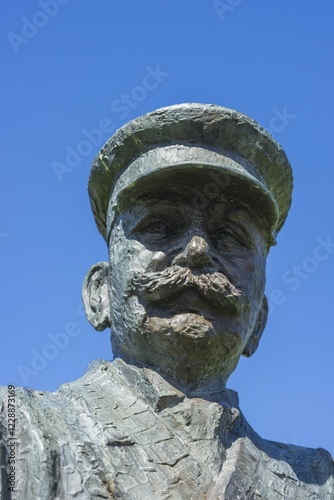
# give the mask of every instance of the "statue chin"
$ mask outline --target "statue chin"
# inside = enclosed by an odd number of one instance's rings
[[[199,314],[191,312],[192,313],[186,313],[176,314],[168,318],[152,317],[147,318],[145,329],[148,332],[161,334],[177,339],[177,337],[183,338],[196,339],[207,338],[216,335],[216,333],[212,323]]]

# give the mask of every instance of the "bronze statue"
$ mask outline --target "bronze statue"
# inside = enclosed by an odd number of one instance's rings
[[[241,113],[217,106],[198,104],[182,104],[161,109],[129,122],[106,143],[94,162],[89,181],[90,201],[97,225],[108,245],[109,261],[96,264],[88,272],[83,285],[83,298],[88,320],[98,331],[110,327],[114,361],[95,361],[80,380],[61,386],[56,393],[16,390],[20,408],[18,419],[18,490],[24,499],[54,498],[185,499],[334,499],[334,464],[328,452],[267,441],[257,435],[240,412],[237,393],[226,388],[227,379],[236,367],[241,355],[251,356],[257,348],[266,323],[268,304],[264,294],[266,258],[287,215],[291,202],[292,180],[291,167],[282,148],[255,122]],[[3,453],[9,452],[4,413],[3,426]],[[6,468],[2,466],[4,491]]]

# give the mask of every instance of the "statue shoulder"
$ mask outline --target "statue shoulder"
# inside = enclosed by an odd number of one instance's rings
[[[113,375],[112,363],[97,361],[91,364],[85,374],[77,380],[60,386],[55,392],[50,392],[10,386],[0,388],[1,407],[0,424],[0,443],[5,463],[8,462],[11,444],[15,439],[16,453],[16,475],[18,492],[22,498],[30,499],[41,498],[54,498],[56,490],[59,498],[73,497],[81,494],[82,483],[86,481],[84,498],[93,498],[96,492],[102,497],[109,488],[108,468],[102,463],[106,446],[103,426],[97,417],[96,409],[100,403],[101,389]],[[2,467],[1,472],[5,476],[0,483],[0,495],[1,499],[1,485],[6,484],[10,470]],[[101,479],[85,477],[93,466],[97,471],[96,477]],[[8,405],[10,395],[14,410]],[[109,394],[109,398],[112,403],[113,396]]]
[[[330,453],[326,450],[322,448],[312,448],[270,441],[266,441],[267,445],[266,450],[269,455],[273,455],[277,460],[281,460],[291,465],[297,476],[301,480],[305,482],[325,482],[331,476],[334,484],[334,462]]]
[[[268,499],[285,498],[300,500],[315,498],[324,499],[334,498],[334,466],[332,458],[328,452],[322,449],[315,449],[264,440],[258,437],[254,440],[251,436],[246,435],[235,440],[227,451],[227,456],[218,480],[208,495],[208,500],[213,500],[220,497],[225,498],[246,498],[245,493],[246,490],[250,498],[264,498]]]

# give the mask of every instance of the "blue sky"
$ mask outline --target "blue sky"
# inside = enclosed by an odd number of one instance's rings
[[[333,293],[334,262],[332,117],[334,113],[332,52],[334,4],[328,0],[317,4],[312,2],[229,0],[217,2],[101,0],[97,2],[72,0],[16,1],[2,4],[1,29],[1,52],[4,69],[1,80],[2,138],[0,250],[1,258],[1,304],[0,327],[2,336],[0,382],[49,390],[81,376],[92,359],[112,357],[108,332],[98,333],[85,321],[81,305],[81,284],[87,270],[94,263],[107,258],[106,247],[94,224],[87,197],[87,180],[92,159],[114,130],[130,119],[162,106],[184,102],[214,103],[239,110],[260,122],[283,146],[292,164],[295,181],[292,209],[268,260],[267,292],[271,306],[270,318],[258,352],[250,359],[242,359],[228,385],[239,392],[242,410],[257,432],[266,438],[308,446],[326,448],[334,455],[334,425],[333,356],[334,348]]]

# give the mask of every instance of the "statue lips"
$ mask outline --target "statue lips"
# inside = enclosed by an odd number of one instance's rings
[[[220,345],[224,345],[226,351],[231,352],[235,347],[238,340],[238,336],[235,332],[235,315],[231,313],[231,308],[219,308],[210,302],[195,289],[185,287],[182,291],[165,299],[156,301],[150,301],[146,310],[149,321],[156,321],[161,319],[160,328],[163,332],[167,325],[167,331],[172,330],[174,334],[180,335],[181,337],[195,340],[206,339],[206,343],[209,338],[219,340]]]
[[[156,301],[150,301],[150,303],[153,308],[154,314],[158,316],[162,314],[167,317],[171,317],[175,315],[184,314],[190,314],[188,313],[199,315],[212,322],[222,311],[207,300],[195,289],[190,289],[185,287],[185,289],[178,293],[170,296],[162,300]]]
[[[178,266],[172,266],[160,272],[152,272],[140,273],[135,276],[132,285],[132,291],[136,292],[143,298],[151,304],[163,308],[172,306],[185,312],[194,312],[200,315],[203,309],[216,315],[218,311],[234,315],[238,314],[248,306],[249,302],[245,295],[233,285],[230,282],[222,273],[214,272],[203,274],[194,274],[192,270]]]

